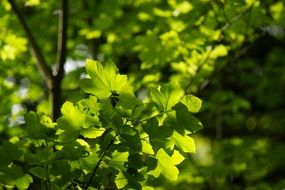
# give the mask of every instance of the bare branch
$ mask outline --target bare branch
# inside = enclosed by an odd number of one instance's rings
[[[64,65],[66,61],[67,52],[66,41],[67,43],[67,38],[68,6],[68,0],[62,0],[61,3],[61,9],[59,15],[58,35],[57,48],[57,54],[56,69],[54,74],[52,87],[51,92],[52,112],[52,117],[54,121],[60,116],[60,111],[62,96],[62,91],[61,86],[62,80],[64,76]]]
[[[67,49],[66,45],[67,39],[67,35],[68,9],[68,0],[62,0],[61,3],[61,10],[59,16],[58,34],[58,38],[57,57],[57,66],[55,75],[58,80],[62,80],[64,73],[64,64],[66,60]]]
[[[8,0],[12,8],[20,22],[23,28],[31,47],[32,53],[33,55],[36,59],[36,64],[39,69],[42,73],[45,79],[47,85],[49,89],[52,87],[52,74],[51,70],[47,64],[39,47],[34,37],[31,32],[31,31],[26,22],[24,18],[22,13],[19,10],[14,0]]]

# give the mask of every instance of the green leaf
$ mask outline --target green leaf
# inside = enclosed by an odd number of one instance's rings
[[[129,168],[140,169],[144,166],[143,157],[141,154],[136,153],[134,154],[130,154],[128,158],[128,160],[127,167]]]
[[[180,103],[175,106],[176,114],[176,118],[172,118],[173,125],[176,125],[174,126],[183,129],[181,130],[185,129],[191,132],[195,132],[203,128],[203,126],[199,120],[195,117],[193,116],[191,112],[189,112],[186,106],[181,103]],[[178,128],[177,130],[179,130]]]
[[[193,153],[196,151],[195,146],[194,140],[190,137],[185,134],[184,136],[175,131],[174,130],[173,134],[170,139],[184,152]]]
[[[69,163],[69,161],[63,160],[57,160],[55,161],[54,161],[52,166],[50,170],[50,174],[57,176],[64,176],[69,174],[70,172],[71,167]]]
[[[29,162],[31,164],[35,164],[39,165],[44,164],[48,162],[53,159],[54,159],[55,155],[52,149],[53,148],[47,147],[45,148],[39,149],[34,153],[26,153],[25,156],[25,161]]]
[[[63,115],[67,115],[70,114],[71,111],[74,110],[74,106],[72,102],[66,101],[63,105],[61,109],[61,111]]]
[[[173,143],[174,142],[168,139],[152,139],[150,140],[153,150],[156,152],[158,149],[163,148],[166,150],[173,150],[175,146],[175,144]]]
[[[154,153],[153,149],[150,143],[144,140],[141,140],[142,146],[142,152],[153,155]]]
[[[197,113],[200,109],[202,104],[202,99],[201,101],[198,97],[191,95],[185,95],[180,102],[181,102],[187,107],[189,111],[193,113]]]
[[[124,125],[118,128],[118,130],[119,134],[124,135],[128,135],[133,136],[137,134],[138,132],[135,128],[128,125]]]
[[[163,149],[159,149],[156,155],[157,161],[158,159],[158,164],[156,169],[155,169],[154,173],[160,173],[166,177],[167,179],[172,180],[177,180],[179,172],[179,171],[175,165],[176,164],[172,159]]]
[[[136,105],[140,103],[140,101],[133,95],[135,94],[128,93],[124,93],[124,92],[119,95],[119,101],[117,105],[119,108],[119,106],[126,110],[133,110],[136,106]]]
[[[65,144],[64,145],[59,155],[60,155],[67,159],[72,160],[77,160],[82,157],[86,157],[89,156],[89,152],[85,149],[89,148],[87,147],[86,146],[87,143],[84,143],[83,145],[82,140],[71,141],[71,140]]]
[[[128,76],[124,75],[117,74],[118,70],[114,63],[112,61],[108,61],[104,67],[103,68],[102,64],[97,61],[95,61],[88,59],[86,62],[86,71],[91,78],[92,79],[84,79],[80,81],[80,85],[83,90],[87,93],[90,93],[96,96],[100,99],[104,99],[110,97],[113,92],[117,92],[118,93],[124,89],[126,87],[127,83],[127,77]]]
[[[183,90],[179,88],[179,86],[169,83],[163,85],[157,89],[155,88],[151,88],[150,93],[150,95],[151,99],[155,102],[159,110],[163,110],[165,112],[171,110],[171,108],[179,102],[181,98],[184,94],[184,92]]]
[[[146,124],[142,126],[145,133],[146,132],[149,136],[149,142],[150,142],[152,147],[155,151],[162,147],[166,149],[170,149],[171,151],[174,147],[174,143],[170,140],[168,138],[172,136],[173,132],[173,125],[168,125],[170,124],[165,123],[161,126],[159,126],[158,121],[156,118],[151,118],[153,119],[148,120]]]
[[[134,174],[127,172],[118,172],[120,173],[116,176],[115,181],[116,185],[118,189],[142,189],[141,184],[139,182],[145,179],[139,174],[134,175]]]
[[[122,172],[119,172],[116,177],[115,182],[118,189],[122,189],[123,188],[128,184],[128,180],[124,175]]]
[[[114,152],[113,151],[111,159],[108,163],[108,165],[109,165],[115,168],[119,169],[124,170],[125,166],[124,167],[124,163],[128,161],[128,159],[129,153],[127,152],[116,152],[118,151]]]
[[[46,116],[42,113],[28,112],[30,113],[26,113],[25,116],[24,116],[27,127],[27,132],[29,136],[29,138],[36,139],[47,139],[54,136],[55,132],[55,130],[53,129],[55,125],[56,124],[52,123],[51,119]]]
[[[130,152],[140,152],[142,150],[142,146],[140,138],[138,133],[134,134],[136,135],[127,135],[121,134],[120,137],[121,141],[123,146],[127,147]]]
[[[7,166],[13,161],[19,159],[22,154],[22,152],[15,144],[11,143],[8,141],[4,141],[2,145],[0,147],[0,167],[3,166]]]
[[[99,154],[96,153],[96,150],[93,150],[90,154],[89,156],[82,158],[80,158],[80,162],[82,169],[86,170],[87,171],[92,171],[96,165],[99,159]]]
[[[144,176],[143,176],[139,173],[137,169],[129,168],[128,167],[127,171],[123,172],[124,176],[127,178],[128,182],[128,188],[125,189],[136,189],[140,190],[142,189],[140,181],[141,183],[144,179]]]
[[[33,178],[29,175],[28,174],[24,174],[23,176],[15,180],[15,182],[14,182],[17,188],[20,190],[28,189],[28,188],[30,184],[31,183],[33,182]]]
[[[172,163],[173,161],[174,165],[179,165],[183,160],[184,162],[185,157],[182,156],[179,152],[180,151],[174,150],[174,152],[172,156],[171,155]]]
[[[80,109],[84,110],[86,109],[89,111],[87,112],[95,115],[98,115],[100,110],[101,110],[102,106],[101,107],[101,103],[99,103],[96,96],[94,96],[90,95],[88,99],[84,99],[80,100],[78,104],[83,108]]]
[[[61,111],[63,114],[64,115],[57,120],[59,128],[70,132],[73,131],[78,131],[83,125],[86,116],[73,105],[73,103],[66,101],[63,105]]]
[[[215,47],[210,54],[210,58],[217,59],[215,58],[226,56],[228,54],[228,50],[226,46],[222,45],[219,45]]]
[[[97,116],[93,116],[93,117],[89,115],[86,115],[85,118],[83,125],[83,128],[87,128],[95,126],[100,126],[99,118]]]
[[[30,169],[29,170],[30,173],[41,179],[45,179],[46,177],[46,169],[42,167],[38,166],[34,166],[36,167],[33,167]]]
[[[116,114],[114,110],[112,105],[111,105],[110,101],[106,100],[102,100],[101,102],[102,108],[100,111],[100,113],[99,117],[101,122],[103,123],[104,128],[106,128],[106,125],[105,127],[104,123],[110,123],[112,119]]]
[[[158,120],[155,118],[151,118],[153,119],[148,120],[146,124],[142,126],[144,131],[149,135],[151,139],[157,138],[160,139],[164,139],[171,136],[173,132],[173,127],[171,125],[167,125],[159,126]]]
[[[144,186],[143,185],[142,190],[155,190],[154,187],[148,186]]]
[[[28,189],[29,185],[33,182],[33,178],[29,175],[28,174],[24,174],[23,170],[19,166],[13,165],[10,166],[5,168],[3,168],[1,172],[5,173],[5,175],[1,176],[1,181],[4,181],[5,184],[14,185],[20,190]]]
[[[142,104],[142,102],[138,99],[136,98],[134,94],[122,92],[119,96],[119,101],[117,105],[116,106],[117,109],[120,114],[121,115],[125,117],[130,117],[130,116],[134,117],[141,112],[137,112],[141,109],[137,109],[140,107],[138,106]]]
[[[82,129],[80,132],[80,134],[86,138],[96,138],[101,136],[105,131],[105,130],[106,129],[102,128],[88,127],[90,128]]]

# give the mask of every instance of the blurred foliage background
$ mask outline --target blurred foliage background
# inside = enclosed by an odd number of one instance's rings
[[[182,172],[177,182],[170,183],[161,178],[152,185],[158,189],[280,189],[285,188],[285,144],[284,140],[285,126],[285,0],[206,0],[196,1],[174,0],[92,0],[70,1],[68,8],[69,12],[67,34],[67,60],[64,66],[65,74],[61,87],[62,94],[61,101],[75,101],[85,97],[78,85],[78,80],[84,76],[84,62],[88,57],[102,61],[112,58],[121,72],[128,75],[132,82],[135,91],[142,99],[148,95],[146,88],[168,81],[178,82],[188,93],[196,95],[203,100],[202,111],[196,115],[203,123],[204,129],[195,135],[197,153],[189,156],[181,168]],[[12,9],[8,0],[1,0],[0,10],[0,142],[21,135],[24,129],[23,112],[36,111],[50,114],[49,90],[46,85],[43,76],[36,66],[34,57],[29,53],[29,44],[22,27]],[[18,0],[17,4],[33,34],[49,66],[54,70],[57,50],[57,32],[60,1]]]

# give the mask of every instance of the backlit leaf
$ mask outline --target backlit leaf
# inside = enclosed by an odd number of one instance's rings
[[[80,131],[80,134],[86,138],[95,138],[99,137],[104,133],[105,129],[104,128],[100,128],[90,127],[89,128],[83,129]]]
[[[177,176],[178,178],[179,171],[175,165],[175,161],[174,163],[172,159],[163,149],[159,149],[159,150],[156,155],[157,161],[158,159],[158,164],[156,170],[157,170],[168,179],[171,180],[177,180]]]
[[[100,99],[108,98],[113,92],[117,92],[118,93],[126,87],[127,83],[127,77],[128,76],[124,75],[117,74],[118,70],[114,63],[112,61],[108,61],[104,67],[101,63],[97,62],[99,61],[94,61],[89,59],[86,62],[86,70],[91,79],[87,78],[80,81],[80,85],[83,90],[88,93],[90,93],[96,96]]]
[[[173,134],[170,139],[184,152],[193,153],[196,151],[194,141],[193,139],[185,134],[184,136],[180,134],[175,131],[174,130]]]
[[[182,98],[181,102],[187,107],[189,111],[193,113],[197,113],[200,109],[202,104],[202,102],[198,97],[191,95],[186,95]]]
[[[63,114],[64,115],[57,120],[59,128],[60,128],[67,131],[78,131],[83,125],[86,116],[80,111],[70,102],[68,102],[68,101],[64,103],[61,110]]]
[[[170,83],[162,85],[160,88],[156,89],[157,88],[151,88],[150,92],[150,96],[151,98],[156,104],[158,108],[159,109],[165,111],[165,112],[171,110],[172,107],[179,102],[181,98],[184,94],[184,92],[183,90],[179,88],[179,86]]]

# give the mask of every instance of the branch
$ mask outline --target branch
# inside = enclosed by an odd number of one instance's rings
[[[88,189],[90,185],[97,170],[98,169],[101,162],[105,156],[105,155],[111,146],[114,142],[116,138],[118,135],[115,135],[111,141],[109,143],[104,151],[101,155],[92,173],[88,183],[85,189],[87,190]]]
[[[19,10],[14,0],[8,0],[12,8],[20,22],[23,28],[31,47],[32,53],[32,54],[36,59],[36,64],[39,69],[42,73],[45,79],[47,85],[49,89],[52,87],[52,74],[51,70],[47,64],[39,47],[34,37],[31,32],[31,31],[26,22],[24,18],[22,13]]]
[[[61,80],[62,80],[64,73],[64,65],[66,61],[67,47],[66,48],[67,37],[68,11],[68,0],[62,0],[61,3],[61,9],[62,9],[59,14],[59,22],[58,31],[57,58],[57,66],[55,75],[56,79]]]
[[[102,161],[107,152],[114,142],[117,136],[119,136],[119,134],[116,134],[113,138],[109,143],[106,148],[101,155],[93,171],[85,189],[87,190],[92,182],[93,178],[94,177],[96,172],[100,165],[100,164]],[[122,128],[126,126],[126,124],[131,120],[129,119],[133,116],[132,115],[137,107],[137,105],[132,109],[132,113],[130,117],[128,118],[126,118],[126,120],[123,125]]]
[[[62,91],[61,86],[62,80],[64,76],[64,65],[66,61],[67,49],[66,44],[67,40],[67,36],[68,6],[68,0],[61,0],[61,9],[59,13],[58,37],[57,46],[57,52],[56,69],[54,74],[52,87],[51,92],[52,112],[52,117],[54,121],[59,117],[61,112],[60,111],[62,96]]]

